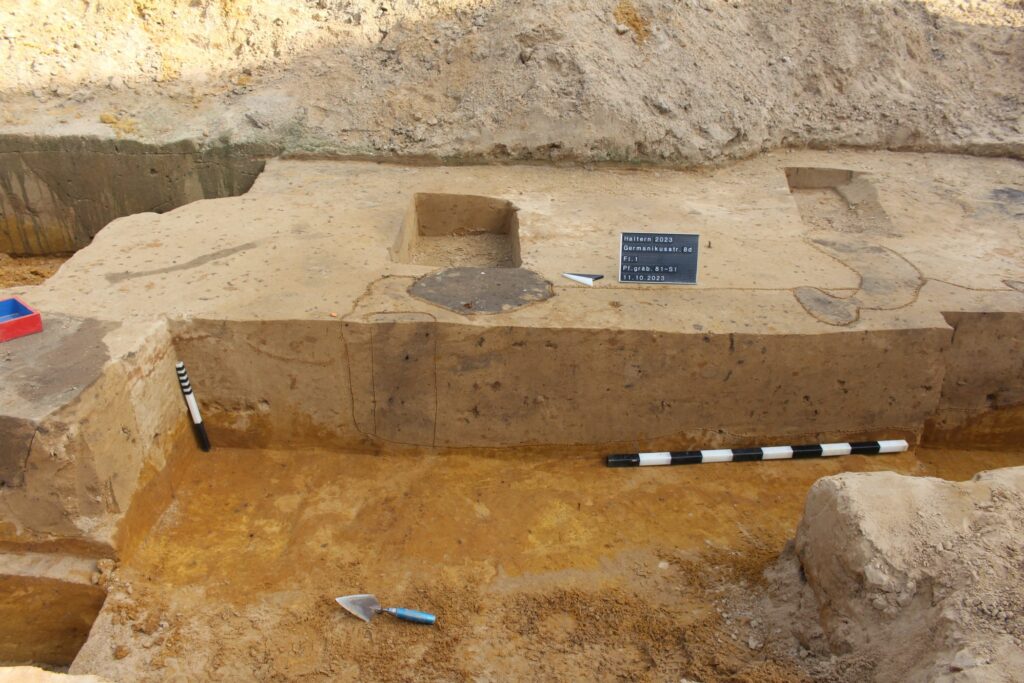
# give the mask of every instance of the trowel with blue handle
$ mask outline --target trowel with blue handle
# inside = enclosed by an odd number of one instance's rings
[[[377,614],[385,612],[404,620],[422,624],[431,625],[436,624],[436,616],[429,613],[403,608],[382,608],[380,603],[374,595],[368,594],[360,594],[339,597],[335,598],[339,605],[357,617],[369,623]]]

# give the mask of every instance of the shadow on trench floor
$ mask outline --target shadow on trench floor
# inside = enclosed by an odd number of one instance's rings
[[[255,451],[220,449],[191,461],[173,502],[135,552],[108,578],[111,595],[71,671],[103,674],[114,680],[607,680],[802,681],[813,677],[795,644],[758,618],[757,602],[766,589],[762,575],[795,532],[808,488],[817,478],[843,471],[889,470],[962,481],[983,470],[1023,464],[1024,453],[919,450],[902,455],[613,470],[594,458],[526,459],[462,456],[380,456],[308,451]],[[367,625],[337,607],[334,596],[372,591],[386,604],[430,611],[440,615],[435,627],[404,623],[383,615]]]

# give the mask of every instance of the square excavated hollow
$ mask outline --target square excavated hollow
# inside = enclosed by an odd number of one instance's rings
[[[521,264],[516,207],[505,199],[473,195],[430,193],[416,193],[393,249],[394,260],[404,263],[445,267],[517,267]]]

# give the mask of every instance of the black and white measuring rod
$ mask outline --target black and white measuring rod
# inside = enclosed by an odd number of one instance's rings
[[[194,427],[198,440],[203,451],[209,451],[211,447],[208,435],[202,420],[198,405],[193,392],[188,374],[184,362],[179,362],[175,365],[180,386],[186,402]]]
[[[790,446],[775,446],[751,448],[639,453],[608,455],[607,460],[607,467],[625,467],[694,464],[717,462],[733,462],[827,457],[856,454],[869,455],[904,452],[909,448],[906,440],[883,440],[876,441],[841,443],[831,443]]]

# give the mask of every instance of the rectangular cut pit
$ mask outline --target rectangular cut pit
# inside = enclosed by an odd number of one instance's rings
[[[520,257],[516,208],[507,200],[482,196],[453,194],[416,193],[392,252],[394,260],[406,263],[445,267],[519,267]]]
[[[785,171],[788,186],[805,224],[813,229],[841,233],[872,233],[888,235],[893,233],[891,221],[881,204],[875,186],[867,174],[845,169],[814,167],[787,167]]]

